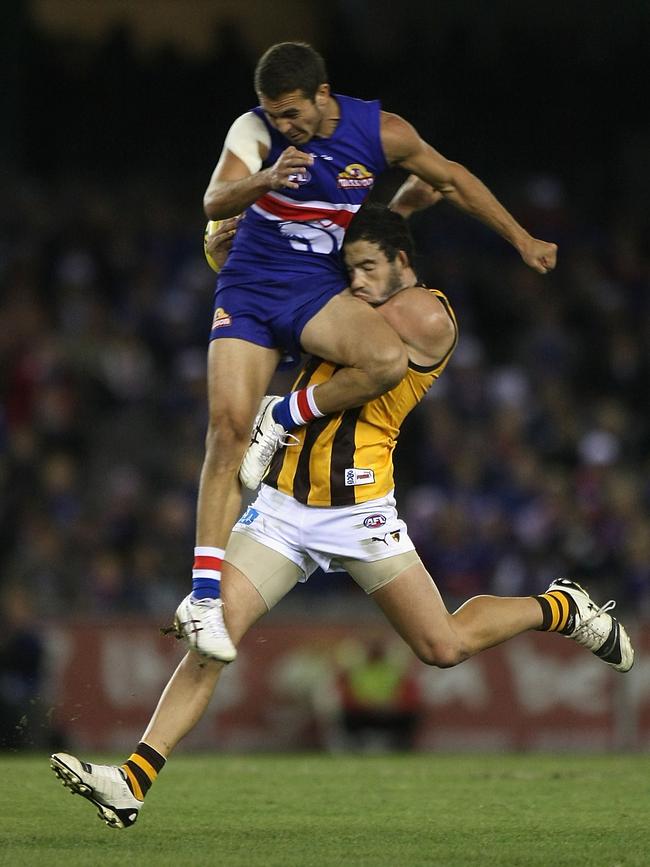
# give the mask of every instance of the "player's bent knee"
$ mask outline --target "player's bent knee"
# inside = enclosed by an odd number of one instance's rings
[[[206,452],[213,452],[225,460],[231,455],[239,457],[249,444],[251,432],[251,425],[248,418],[238,415],[224,413],[210,417],[205,442]]]
[[[365,369],[374,386],[374,397],[386,392],[397,386],[407,373],[408,365],[408,358],[404,347],[401,343],[397,345],[390,345],[381,347],[366,360]]]
[[[454,667],[468,657],[458,644],[451,642],[431,641],[425,640],[419,641],[412,645],[412,648],[419,659],[426,664],[435,667],[443,669]]]

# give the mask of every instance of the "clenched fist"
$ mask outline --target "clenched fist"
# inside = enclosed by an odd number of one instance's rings
[[[279,190],[283,188],[295,189],[299,188],[299,183],[291,176],[303,174],[307,166],[311,166],[314,160],[312,156],[299,150],[291,145],[281,153],[274,165],[265,170],[270,188],[274,190]]]

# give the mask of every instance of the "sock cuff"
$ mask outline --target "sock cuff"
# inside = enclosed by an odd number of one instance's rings
[[[293,422],[298,425],[306,424],[316,418],[323,417],[324,414],[318,409],[314,396],[314,390],[317,385],[312,385],[294,392],[290,395],[289,402],[289,408]]]
[[[563,632],[570,631],[573,625],[573,615],[576,607],[575,602],[569,595],[559,590],[552,590],[543,594],[534,596],[542,608],[543,618],[542,626],[538,628],[543,631],[552,631]]]
[[[219,579],[225,554],[225,550],[220,548],[205,546],[197,546],[194,550],[194,557],[192,573],[192,578],[206,578]]]
[[[314,395],[316,384],[289,393],[275,404],[272,410],[272,416],[275,422],[283,427],[287,431],[306,424],[317,418],[322,418],[325,414],[319,410]]]
[[[539,604],[542,610],[542,616],[543,618],[541,626],[537,628],[541,631],[549,631],[552,620],[552,613],[549,601],[542,595],[534,595],[533,597]]]
[[[166,758],[144,742],[140,742],[135,751],[120,767],[124,775],[127,785],[137,800],[143,801],[152,784],[166,763]]]
[[[323,417],[324,413],[319,410],[315,400],[314,393],[316,387],[318,387],[314,384],[309,386],[305,388],[305,395],[308,405],[313,417],[318,418]]]
[[[144,742],[140,742],[136,749],[136,753],[140,755],[148,761],[157,772],[160,772],[166,763],[166,758],[153,748]]]
[[[214,557],[218,558],[223,559],[226,550],[218,547],[206,546],[196,546],[194,549],[194,553],[195,557],[200,556]]]

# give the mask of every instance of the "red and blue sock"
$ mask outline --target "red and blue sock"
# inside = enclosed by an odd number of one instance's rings
[[[197,546],[194,550],[194,563],[192,573],[192,594],[197,599],[220,597],[220,584],[223,559],[225,553],[224,549],[206,546]]]
[[[272,414],[273,420],[288,431],[306,424],[317,418],[322,418],[325,414],[318,409],[314,397],[315,384],[287,395],[273,407]]]

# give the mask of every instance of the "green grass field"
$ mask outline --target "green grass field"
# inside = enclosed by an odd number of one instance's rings
[[[650,865],[650,760],[645,756],[443,756],[418,754],[405,756],[178,756],[170,761],[153,788],[135,827],[121,831],[109,829],[97,818],[92,804],[67,792],[51,773],[46,757],[0,757],[1,778],[0,863],[10,865],[124,866],[127,862],[152,865],[250,867],[324,867],[440,865],[444,867],[507,867],[511,865],[626,867]]]

